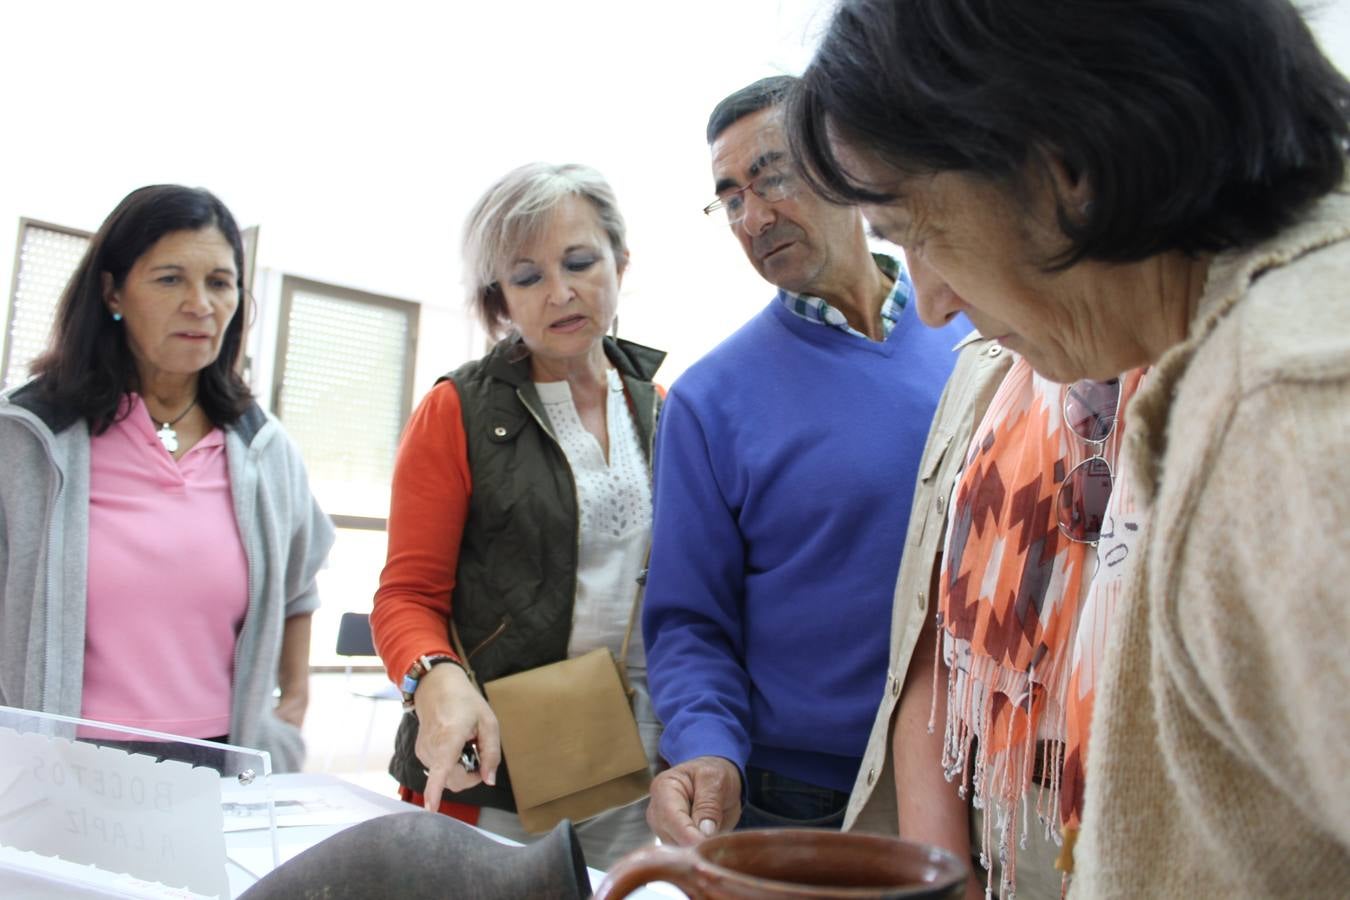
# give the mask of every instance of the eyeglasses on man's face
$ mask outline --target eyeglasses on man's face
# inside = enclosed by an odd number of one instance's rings
[[[734,225],[743,220],[747,213],[744,193],[749,190],[766,202],[775,203],[791,197],[798,191],[800,183],[794,171],[789,166],[774,166],[765,170],[743,187],[725,190],[712,202],[703,208],[704,214],[710,216],[719,211],[723,212],[728,223]]]

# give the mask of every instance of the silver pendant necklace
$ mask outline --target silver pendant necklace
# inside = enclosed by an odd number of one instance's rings
[[[187,415],[195,406],[198,399],[194,397],[193,401],[182,413],[170,420],[161,423],[157,432],[157,436],[164,448],[171,454],[176,453],[179,446],[178,434],[173,427]]]

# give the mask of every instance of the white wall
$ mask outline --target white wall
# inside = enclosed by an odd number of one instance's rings
[[[9,286],[16,222],[20,215],[93,230],[124,194],[142,184],[165,181],[207,186],[223,198],[243,225],[260,223],[259,267],[424,302],[418,388],[481,348],[462,311],[457,243],[462,217],[481,190],[508,168],[533,159],[587,162],[612,179],[630,224],[632,259],[621,308],[622,334],[671,350],[666,383],[770,296],[726,232],[700,214],[712,191],[703,132],[707,113],[721,96],[757,77],[804,67],[822,9],[810,0],[687,0],[666,4],[609,0],[519,0],[497,3],[345,3],[238,2],[215,4],[129,0],[117,3],[45,0],[0,6],[0,121],[0,285]],[[257,291],[265,304],[276,300],[261,277]]]
[[[533,159],[588,162],[610,176],[629,221],[633,257],[620,310],[623,334],[671,351],[662,379],[666,383],[766,301],[769,294],[724,229],[699,213],[711,190],[703,124],[712,105],[726,93],[762,75],[802,69],[831,5],[813,0],[571,0],[509,0],[499,3],[396,2],[290,2],[251,0],[213,4],[160,0],[31,0],[0,5],[0,284],[9,288],[16,224],[20,215],[93,230],[126,191],[163,180],[207,186],[222,197],[243,224],[261,224],[260,267],[425,303],[417,389],[482,347],[461,309],[457,244],[461,218],[483,187],[510,167]],[[1317,3],[1315,25],[1328,52],[1350,71],[1350,0]],[[276,298],[259,279],[259,298],[272,313]]]
[[[801,70],[808,58],[818,6],[813,0],[684,0],[663,5],[634,0],[505,0],[499,3],[299,2],[244,0],[211,4],[154,0],[25,0],[0,4],[0,281],[0,330],[5,324],[17,221],[22,216],[93,230],[128,191],[147,183],[176,182],[209,187],[229,205],[242,225],[261,225],[255,294],[263,307],[253,346],[260,398],[268,401],[282,272],[423,303],[415,393],[428,389],[436,375],[481,352],[482,342],[462,308],[457,244],[462,217],[487,184],[517,164],[535,160],[588,162],[611,178],[629,223],[632,258],[620,306],[622,334],[672,352],[660,379],[667,383],[771,296],[725,229],[700,213],[712,196],[704,131],[708,111],[723,95],[763,75]],[[383,533],[344,531],[319,584],[324,604],[314,622],[312,663],[331,664],[338,617],[343,610],[368,610],[385,550]]]
[[[1350,0],[1299,0],[1298,4],[1311,24],[1324,50],[1343,72],[1350,72]]]

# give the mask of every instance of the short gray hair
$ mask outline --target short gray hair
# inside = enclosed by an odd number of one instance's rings
[[[739,120],[762,110],[782,103],[800,79],[787,74],[763,78],[732,93],[719,102],[711,114],[706,129],[707,143],[711,146],[724,131]]]
[[[508,173],[490,187],[473,207],[466,221],[462,246],[468,304],[492,336],[499,337],[507,331],[510,323],[497,274],[502,262],[536,238],[543,230],[552,211],[567,197],[580,197],[591,203],[614,251],[617,263],[621,268],[626,250],[626,229],[613,189],[597,170],[580,164],[550,164],[537,162],[524,165]]]

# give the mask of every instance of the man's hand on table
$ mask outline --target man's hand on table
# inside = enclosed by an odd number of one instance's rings
[[[647,814],[649,826],[662,842],[680,846],[691,846],[717,833],[732,830],[741,817],[741,777],[737,766],[723,757],[704,756],[692,759],[661,772],[653,781],[650,791],[651,798]]]

